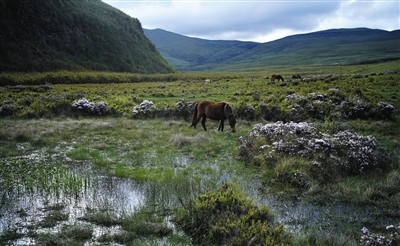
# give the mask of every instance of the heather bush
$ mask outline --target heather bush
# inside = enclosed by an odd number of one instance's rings
[[[386,246],[393,245],[399,245],[400,241],[399,233],[400,231],[400,224],[396,226],[392,225],[386,226],[386,233],[384,234],[371,233],[368,229],[368,228],[364,227],[361,229],[362,235],[360,239],[360,244],[362,245],[369,246],[382,245]]]
[[[181,117],[182,117],[185,119],[190,119],[192,116],[196,102],[190,101],[185,101],[183,98],[176,103],[176,116]]]
[[[148,100],[143,100],[140,104],[135,106],[133,110],[132,115],[135,118],[140,118],[144,117],[144,118],[148,117],[152,117],[154,114],[154,112],[156,109],[153,102]]]
[[[253,161],[257,159],[256,163],[269,167],[279,169],[278,163],[286,158],[291,158],[304,160],[307,164],[298,168],[297,172],[292,172],[286,180],[299,178],[301,173],[301,179],[306,181],[310,179],[322,183],[337,179],[337,178],[352,175],[361,174],[368,170],[377,169],[388,169],[391,165],[391,161],[387,155],[378,147],[377,140],[371,136],[362,136],[347,130],[339,131],[336,133],[320,132],[315,125],[305,122],[296,123],[292,122],[287,123],[278,122],[269,124],[256,124],[248,136],[241,136],[239,139],[241,145],[238,149],[239,156],[246,160]],[[301,181],[305,185],[308,183]]]
[[[176,103],[174,107],[169,104],[163,103],[158,103],[156,107],[152,101],[148,100],[143,100],[140,104],[135,106],[132,112],[132,118],[145,118],[164,117],[168,118],[169,117],[174,117],[183,118],[186,120],[191,119],[193,113],[195,102],[193,101],[188,101],[181,99]]]
[[[15,109],[13,105],[11,104],[5,104],[1,107],[0,108],[0,116],[8,116],[13,115],[13,114],[15,111]]]
[[[341,102],[340,107],[343,117],[349,119],[358,119],[356,118],[363,119],[370,118],[372,115],[372,110],[369,104],[361,99],[357,97],[353,97]]]
[[[91,102],[85,98],[80,98],[82,99],[76,100],[72,103],[72,108],[81,112],[91,115],[104,115],[108,113],[108,103],[102,101],[97,103]]]
[[[190,235],[196,245],[291,245],[292,239],[283,229],[283,225],[278,225],[274,222],[274,218],[265,204],[259,207],[242,192],[237,185],[227,182],[215,192],[208,192],[198,197],[187,205],[183,204],[184,208],[183,212],[177,216],[177,222],[189,236]]]
[[[368,119],[372,118],[377,119],[394,119],[394,106],[385,102],[379,102],[376,108],[371,107],[371,105],[358,97],[345,98],[341,91],[332,87],[327,94],[310,93],[306,96],[302,96],[293,93],[285,97],[285,101],[290,109],[288,114],[291,121],[301,121],[310,118],[323,119],[326,117],[342,119]]]
[[[393,120],[394,118],[394,113],[395,109],[394,106],[385,102],[379,102],[374,110],[374,114],[375,118],[382,119],[389,119]]]
[[[247,121],[248,120],[254,120],[255,116],[255,111],[254,107],[253,107],[250,105],[246,105],[244,109],[244,112],[246,116]]]

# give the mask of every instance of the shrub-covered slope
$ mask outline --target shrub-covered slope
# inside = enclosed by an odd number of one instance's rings
[[[156,48],[144,34],[139,20],[131,17],[99,0],[42,1],[38,0],[0,0],[0,71],[40,71],[63,70],[90,70],[147,73],[167,73],[174,72],[173,68],[165,61]]]

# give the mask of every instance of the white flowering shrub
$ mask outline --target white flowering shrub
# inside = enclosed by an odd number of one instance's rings
[[[143,100],[140,104],[135,106],[132,113],[134,118],[147,117],[151,117],[156,109],[153,102],[148,100]]]
[[[196,102],[186,101],[183,98],[176,103],[176,115],[182,117],[183,117],[186,119],[191,118],[193,113]]]
[[[394,106],[385,102],[379,102],[377,105],[377,106],[374,111],[376,118],[381,119],[394,119],[394,113],[395,109]]]
[[[76,100],[72,103],[72,108],[81,112],[93,115],[104,115],[108,113],[108,105],[107,103],[102,101],[97,103],[91,102],[85,98],[80,98],[82,99]]]
[[[366,119],[370,118],[381,119],[394,119],[394,106],[385,102],[379,102],[377,106],[373,107],[358,97],[348,98],[346,99],[339,89],[331,88],[328,94],[321,94],[311,93],[306,96],[302,96],[295,94],[291,94],[285,97],[285,101],[288,105],[289,111],[288,117],[293,121],[300,121],[310,117],[312,118],[323,119],[328,116],[345,119]]]
[[[376,139],[371,136],[363,136],[347,131],[340,131],[333,134],[323,133],[311,124],[304,122],[297,123],[291,122],[287,123],[278,122],[269,124],[256,124],[248,136],[243,136],[239,138],[239,155],[243,158],[252,161],[253,158],[263,156],[265,164],[289,157],[305,159],[308,165],[303,171],[311,178],[321,182],[329,181],[326,178],[333,179],[338,176],[344,176],[362,173],[375,168],[387,168],[391,163],[390,159],[378,147]]]
[[[372,116],[371,107],[365,102],[357,97],[353,97],[355,98],[350,98],[345,101],[341,101],[340,108],[345,119],[346,118],[353,119],[357,118],[364,119],[362,118],[367,118]]]
[[[255,111],[254,107],[253,107],[250,105],[246,105],[244,109],[244,112],[246,116],[246,119],[251,120],[253,120],[255,116]]]
[[[362,235],[360,239],[360,243],[361,245],[370,246],[376,246],[381,245],[386,246],[393,245],[399,245],[400,243],[400,239],[399,235],[400,231],[400,224],[396,226],[392,225],[386,226],[386,231],[385,235],[380,234],[372,233],[365,227],[361,228]]]

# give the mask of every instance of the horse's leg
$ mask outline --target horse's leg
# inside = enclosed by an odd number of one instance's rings
[[[222,133],[224,129],[224,120],[220,120],[218,131],[221,129]]]
[[[192,118],[192,123],[190,127],[194,126],[195,129],[196,127],[196,126],[200,118],[199,118],[197,110],[198,104],[197,102],[194,107],[194,110]]]
[[[193,121],[191,126],[195,126],[193,127],[196,128],[196,126],[198,123],[201,117],[197,117],[199,118],[195,118]]]
[[[205,125],[206,120],[206,116],[203,116],[202,122],[201,123],[205,131],[207,131],[207,129]]]

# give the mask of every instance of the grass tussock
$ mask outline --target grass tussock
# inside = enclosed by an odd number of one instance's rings
[[[63,226],[60,232],[54,234],[50,233],[38,234],[36,237],[38,244],[43,245],[81,245],[92,238],[93,230],[90,226],[82,225],[73,225],[69,226]]]
[[[173,136],[172,137],[170,140],[171,143],[178,148],[182,148],[184,146],[202,144],[207,144],[209,141],[209,139],[205,136],[201,134],[199,134],[193,137],[191,136],[186,136],[182,134],[177,134]]]

